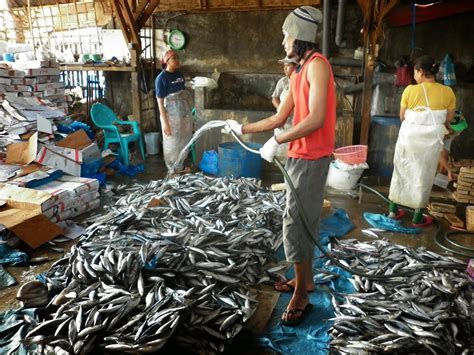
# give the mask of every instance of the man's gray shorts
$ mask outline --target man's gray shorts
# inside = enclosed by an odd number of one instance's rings
[[[286,182],[287,200],[286,207],[283,216],[283,242],[287,261],[292,263],[301,262],[312,260],[315,246],[314,239],[319,237],[320,214],[323,206],[324,198],[324,190],[330,161],[330,157],[324,157],[317,160],[308,160],[292,158],[288,159],[285,167],[292,181],[313,234],[311,241],[300,218],[298,210],[290,189]]]

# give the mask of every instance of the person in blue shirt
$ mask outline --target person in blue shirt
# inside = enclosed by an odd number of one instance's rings
[[[190,99],[188,94],[185,90],[185,81],[183,75],[179,73],[180,63],[178,54],[172,50],[168,50],[164,55],[162,61],[162,66],[163,70],[157,77],[155,81],[155,88],[159,109],[163,138],[163,153],[166,166],[170,175],[183,168],[183,162],[177,162],[179,154],[191,138],[193,125],[191,111]]]

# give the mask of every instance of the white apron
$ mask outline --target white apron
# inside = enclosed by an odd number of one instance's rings
[[[445,130],[444,124],[447,116],[447,110],[431,110],[425,88],[422,84],[426,102],[426,107],[418,107],[412,110],[407,109],[405,113],[405,119],[402,123],[395,149],[394,160],[394,169],[391,181],[389,199],[397,204],[415,209],[427,207],[436,172],[442,147]]]
[[[193,124],[189,94],[184,90],[181,91],[171,94],[165,97],[164,104],[167,112],[171,130],[171,136],[166,136],[163,131],[163,150],[164,160],[170,174],[180,170],[183,168],[183,162],[176,162],[181,151],[186,145],[192,137]]]

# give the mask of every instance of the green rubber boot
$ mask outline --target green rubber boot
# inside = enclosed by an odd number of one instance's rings
[[[423,217],[423,209],[421,208],[417,209],[416,208],[412,221],[413,224],[422,224],[424,220]]]
[[[396,216],[398,212],[398,206],[394,202],[390,201],[389,208],[389,218],[390,218],[394,219]]]

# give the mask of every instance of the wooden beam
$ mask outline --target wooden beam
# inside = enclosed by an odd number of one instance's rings
[[[368,142],[370,123],[370,108],[372,96],[372,88],[373,70],[374,72],[373,64],[374,58],[372,54],[374,49],[371,45],[371,36],[374,10],[372,9],[374,1],[372,0],[366,0],[364,1],[358,0],[360,6],[364,2],[365,8],[363,8],[364,16],[364,61],[365,65],[364,70],[364,82],[362,102],[361,125],[359,144],[367,146]]]
[[[141,128],[142,120],[142,103],[141,99],[140,78],[141,74],[140,71],[140,65],[138,65],[140,58],[140,52],[134,45],[130,50],[132,67],[134,63],[136,70],[131,72],[131,85],[132,105],[134,120],[138,121]]]
[[[138,6],[136,8],[133,12],[134,14],[134,20],[137,21],[140,17],[141,16],[143,11],[146,7],[149,4],[150,0],[139,0]]]
[[[364,82],[361,120],[360,143],[366,145],[368,141],[371,117],[370,117],[372,94],[373,92],[372,83],[374,72],[374,65],[380,48],[379,40],[382,33],[383,20],[400,0],[357,0],[360,7],[364,15],[363,28],[365,55]]]
[[[131,43],[133,43],[137,46],[140,47],[140,40],[138,34],[138,29],[135,22],[133,18],[133,15],[130,8],[128,3],[127,0],[121,0],[117,1],[119,2],[122,12],[123,19],[124,19],[129,32],[130,33]]]
[[[129,29],[123,15],[120,5],[119,0],[112,0],[111,3],[118,19],[119,25],[125,38],[127,42],[127,43],[131,43],[131,35],[129,31]]]
[[[97,71],[112,72],[110,71],[117,72],[131,72],[135,70],[131,65],[123,66],[113,66],[93,64],[87,64],[83,65],[79,64],[64,64],[60,66],[60,70],[63,71]]]
[[[368,144],[369,133],[371,118],[370,111],[371,113],[371,106],[372,96],[373,90],[372,85],[374,69],[374,59],[370,54],[366,54],[366,63],[364,71],[364,82],[363,93],[362,108],[361,121],[360,140],[359,144],[364,145]]]
[[[136,10],[137,6],[137,1],[135,0],[129,0],[130,6],[130,7],[133,14]]]
[[[146,23],[149,18],[153,13],[159,4],[161,0],[151,0],[149,4],[142,13],[138,21],[137,25],[138,29],[140,29],[144,27]]]

